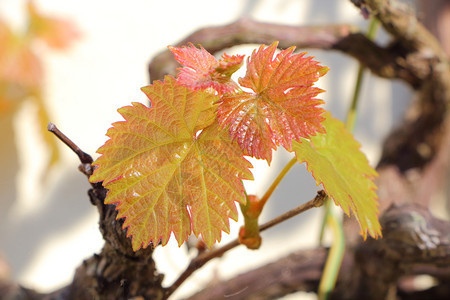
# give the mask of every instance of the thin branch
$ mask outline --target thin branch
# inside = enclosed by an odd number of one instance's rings
[[[357,27],[345,24],[314,26],[298,26],[282,25],[255,21],[250,19],[240,19],[228,25],[203,28],[193,33],[183,40],[176,44],[176,46],[186,45],[187,43],[200,44],[211,53],[215,53],[233,46],[249,44],[270,44],[274,41],[279,41],[279,48],[286,48],[293,46],[300,48],[313,48],[327,50],[337,50],[355,58],[378,76],[386,78],[397,78],[401,79],[415,88],[419,87],[422,80],[430,74],[429,62],[432,58],[426,52],[418,53],[409,59],[408,54],[414,52],[415,49],[399,47],[395,44],[387,47],[380,47],[361,33]],[[178,64],[170,51],[165,50],[153,58],[149,65],[149,73],[151,81],[162,80],[166,74],[175,75]]]
[[[327,249],[321,247],[319,248],[296,251],[286,256],[279,258],[275,261],[269,262],[260,267],[232,277],[228,280],[219,282],[187,298],[190,300],[213,299],[225,299],[229,300],[250,299],[277,299],[297,291],[314,292],[317,290],[323,267],[328,251]],[[345,268],[345,271],[350,271],[350,268]]]
[[[319,190],[316,195],[315,198],[289,211],[260,226],[260,231],[263,231],[281,223],[289,219],[310,209],[316,207],[320,207],[324,205],[325,199],[327,196],[324,190]]]
[[[93,170],[91,165],[93,162],[93,160],[91,156],[83,151],[71,140],[56,127],[56,125],[50,122],[47,127],[47,130],[51,132],[60,140],[70,148],[79,158],[81,163],[80,170],[82,172],[87,176],[93,175],[92,174]]]
[[[177,289],[181,286],[181,284],[197,270],[214,258],[221,256],[228,251],[240,245],[238,239],[236,239],[223,246],[201,254],[192,260],[185,270],[171,286],[167,288],[164,297],[166,299]],[[302,213],[312,208],[322,206],[327,196],[323,190],[319,190],[315,198],[283,214],[260,226],[259,228],[260,232],[268,229],[297,215]]]
[[[216,53],[220,51],[237,45],[252,44],[270,44],[275,41],[279,41],[279,48],[287,48],[293,46],[301,48],[333,49],[338,42],[352,33],[357,33],[359,28],[346,24],[319,26],[295,26],[275,24],[255,21],[247,18],[242,18],[228,25],[220,26],[207,27],[194,32],[183,40],[177,43],[176,46],[180,46],[185,45],[189,42],[196,44],[200,44],[211,53]],[[176,68],[180,66],[175,60],[171,52],[167,50],[165,50],[153,58],[149,66],[149,70],[151,81],[163,79],[164,75],[169,74],[174,75]]]
[[[396,277],[423,274],[429,274],[435,277],[443,284],[448,286],[450,266],[450,222],[436,219],[430,214],[428,210],[414,205],[407,205],[399,207],[391,207],[382,218],[385,238],[377,240],[370,239],[357,248],[356,263],[353,251],[347,251],[344,256],[342,267],[339,273],[338,290],[333,290],[334,299],[387,299],[382,296],[383,291],[376,290],[378,297],[370,298],[368,294],[371,286],[379,280],[384,280],[387,273],[394,272]],[[330,250],[323,247],[319,247],[314,249],[300,250],[257,268],[249,270],[230,279],[216,283],[188,298],[189,300],[200,299],[227,299],[231,300],[248,299],[276,299],[282,296],[298,291],[317,292],[319,281],[322,275],[325,262]],[[368,285],[361,289],[355,289],[359,281]],[[408,291],[414,295],[420,291]],[[431,297],[424,297],[420,299],[436,299]],[[342,281],[346,277],[352,282]],[[403,299],[409,299],[407,294]]]

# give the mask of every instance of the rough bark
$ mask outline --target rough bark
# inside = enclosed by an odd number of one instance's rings
[[[298,291],[313,292],[317,290],[328,250],[320,248],[295,252],[261,267],[239,275],[227,281],[219,282],[188,298],[190,300],[213,299],[220,299],[224,298],[232,300],[241,299],[276,299],[282,296]]]
[[[76,270],[73,281],[70,285],[49,294],[41,294],[5,280],[0,280],[0,299],[46,300],[55,299],[163,299],[164,290],[161,284],[164,275],[158,274],[152,256],[153,246],[133,252],[130,239],[126,237],[126,231],[122,229],[123,220],[116,220],[117,212],[114,205],[104,205],[104,199],[107,191],[97,182],[89,192],[91,203],[97,207],[99,212],[99,227],[105,241],[104,247],[99,254],[95,254],[83,262]],[[82,164],[80,168],[84,170],[90,169],[90,165]]]
[[[126,231],[122,229],[123,220],[116,220],[117,212],[114,205],[104,205],[106,191],[100,183],[96,183],[89,192],[90,202],[98,208],[100,218],[99,227],[105,241],[104,247],[99,254],[95,254],[83,262],[77,269],[71,284],[50,294],[40,294],[22,287],[6,283],[4,287],[0,286],[1,299],[26,299],[39,300],[62,299],[162,299],[164,291],[161,284],[164,275],[158,274],[152,256],[153,246],[133,252],[130,239],[126,237]],[[81,165],[81,169],[85,169],[86,165]],[[3,293],[2,288],[10,293]]]
[[[99,184],[94,184],[95,187],[89,191],[89,196],[91,201],[98,209],[100,217],[99,227],[105,241],[105,244],[100,254],[96,254],[84,261],[82,265],[77,269],[72,283],[67,290],[63,291],[66,299],[127,299],[138,296],[147,299],[162,299],[163,295],[163,290],[161,284],[163,277],[157,273],[155,264],[152,258],[153,247],[150,245],[148,248],[133,252],[130,239],[126,237],[126,231],[122,229],[123,220],[116,220],[117,212],[114,205],[105,205],[104,201],[106,194],[106,190]]]
[[[441,281],[440,285],[444,286],[450,278],[450,223],[434,218],[426,208],[413,204],[407,204],[400,206],[393,206],[389,208],[380,220],[383,228],[383,240],[370,240],[364,243],[360,243],[354,252],[348,251],[344,258],[340,273],[340,280],[332,296],[333,299],[389,299],[389,293],[396,290],[396,285],[403,277],[412,275],[427,274]],[[229,280],[217,283],[188,298],[191,299],[219,299],[225,297],[232,300],[245,299],[276,299],[284,295],[298,291],[311,292],[317,291],[318,286],[327,254],[327,249],[323,248],[298,251],[261,267],[239,275]],[[425,291],[406,291],[400,289],[398,293],[399,299],[408,299],[425,295]],[[448,299],[448,294],[439,297],[435,294],[436,298],[431,299]],[[438,288],[441,292],[446,289]]]

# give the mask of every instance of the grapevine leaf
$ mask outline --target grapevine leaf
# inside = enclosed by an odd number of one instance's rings
[[[231,56],[224,54],[219,62],[213,55],[212,55],[202,47],[198,48],[191,44],[189,46],[180,48],[171,46],[169,46],[170,51],[173,53],[177,61],[185,67],[179,69],[178,82],[194,89],[202,89],[213,88],[220,94],[237,91],[238,87],[237,84],[229,77],[242,66],[244,55]]]
[[[223,126],[229,125],[230,136],[237,141],[246,155],[271,161],[272,151],[277,145],[281,145],[291,152],[291,140],[298,140],[303,137],[307,138],[318,133],[325,133],[321,125],[323,109],[316,107],[324,102],[314,97],[324,91],[312,85],[329,70],[320,65],[310,57],[304,57],[305,53],[299,54],[293,54],[295,47],[284,50],[274,56],[278,43],[274,42],[270,47],[262,46],[253,52],[249,58],[246,75],[238,80],[241,86],[252,89],[254,93],[243,92],[226,94],[222,97],[219,103],[218,113],[219,123]]]
[[[109,190],[104,203],[117,204],[118,218],[125,218],[124,228],[128,227],[128,235],[132,237],[132,246],[135,251],[142,247],[147,247],[150,242],[166,244],[172,232],[180,245],[187,239],[192,230],[196,236],[200,235],[209,247],[216,241],[220,241],[222,231],[229,232],[229,218],[238,219],[234,200],[245,204],[245,195],[241,179],[251,179],[250,164],[242,155],[240,148],[231,142],[228,133],[221,130],[214,118],[216,108],[213,104],[218,97],[204,91],[195,91],[177,83],[173,77],[167,76],[164,82],[157,82],[142,89],[151,101],[151,109],[137,102],[118,110],[126,121],[114,123],[107,133],[110,139],[97,151],[102,155],[93,163],[98,166],[89,180],[93,182],[103,181],[104,187]]]
[[[370,166],[364,154],[359,150],[360,145],[346,129],[344,124],[340,121],[334,118],[328,113],[323,115],[327,118],[322,124],[326,130],[326,134],[321,134],[311,137],[309,141],[303,138],[300,143],[295,141],[293,142],[292,147],[296,154],[298,161],[307,163],[307,167],[314,177],[318,185],[323,184],[324,189],[337,205],[341,206],[344,211],[347,215],[352,211],[359,223],[361,228],[361,233],[365,239],[368,232],[372,237],[376,238],[381,236],[381,228],[378,219],[378,206],[376,188],[373,179],[377,176],[377,172]]]
[[[235,72],[242,66],[243,62],[244,55],[235,55],[231,56],[225,53],[224,53],[221,60],[219,60],[219,64],[216,68],[215,71],[221,74],[228,76],[230,76]]]

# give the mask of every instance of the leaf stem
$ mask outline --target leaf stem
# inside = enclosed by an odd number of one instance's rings
[[[297,162],[297,158],[295,157],[288,162],[280,172],[266,192],[260,200],[261,206],[262,208],[278,186],[281,181],[288,172]]]
[[[273,193],[281,181],[292,167],[297,161],[296,157],[294,157],[286,164],[277,176],[270,186],[261,199],[258,200],[257,196],[252,196],[255,201],[250,201],[247,195],[247,201],[245,205],[240,204],[241,211],[243,215],[244,219],[244,226],[242,226],[239,233],[240,243],[244,244],[250,249],[258,249],[261,244],[261,240],[259,223],[258,219],[266,203]]]
[[[178,289],[184,281],[188,278],[197,270],[214,258],[223,256],[222,255],[237,246],[241,245],[237,239],[232,241],[219,248],[213,249],[207,252],[204,252],[193,259],[191,261],[186,269],[180,275],[174,283],[165,290],[164,299],[166,299]],[[259,230],[261,232],[289,219],[312,208],[322,206],[327,198],[326,194],[323,190],[319,190],[315,198],[273,219],[264,224],[260,225]]]

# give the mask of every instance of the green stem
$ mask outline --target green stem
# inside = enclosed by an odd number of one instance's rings
[[[281,181],[287,173],[297,162],[297,158],[295,157],[294,157],[287,163],[272,183],[271,185],[263,196],[260,200],[261,204],[261,207],[263,207]]]
[[[330,226],[333,230],[334,241],[330,249],[322,276],[319,286],[318,293],[318,299],[321,300],[328,299],[329,296],[335,285],[339,272],[345,250],[345,239],[342,224],[335,212],[333,210],[329,210],[329,214],[327,220]],[[328,203],[331,202],[330,199],[326,199]]]
[[[331,202],[327,196],[327,199],[325,200],[324,209],[324,215],[322,220],[321,229],[319,235],[319,245],[324,247],[323,242],[325,231],[326,226],[330,213],[332,200]]]
[[[351,104],[349,110],[347,114],[346,122],[346,127],[349,131],[353,131],[356,118],[357,108],[358,101],[361,87],[361,83],[363,78],[364,70],[365,68],[360,64],[358,68],[358,70],[356,82],[353,95]]]
[[[284,167],[272,183],[266,192],[263,196],[259,201],[250,201],[248,195],[246,195],[247,201],[245,205],[240,204],[241,211],[244,217],[244,225],[241,229],[239,233],[239,238],[241,243],[245,244],[249,249],[256,249],[260,247],[261,243],[261,239],[260,232],[258,226],[258,219],[266,203],[277,187],[281,181],[292,167],[297,161],[296,157],[293,157]]]
[[[349,131],[353,131],[356,119],[356,115],[362,80],[364,75],[364,71],[365,67],[361,64],[359,64],[357,76],[351,104],[349,110],[347,114],[346,123],[346,127]],[[372,18],[369,25],[366,35],[369,39],[373,40],[376,35],[377,30],[379,26],[379,22],[376,18]]]
[[[325,206],[325,213],[319,237],[319,243],[322,245],[325,228],[327,224],[332,228],[334,238],[325,266],[325,268],[320,281],[318,295],[320,300],[326,300],[333,289],[335,285],[345,250],[345,236],[344,236],[342,223],[335,212],[332,209],[331,204],[331,200],[327,198]],[[362,80],[364,75],[364,67],[360,63],[358,71],[356,82],[351,104],[346,119],[346,127],[349,132],[353,131],[355,125],[358,102],[360,93]],[[379,22],[376,18],[372,18],[370,22],[368,30],[366,34],[368,38],[373,40],[379,26]]]

